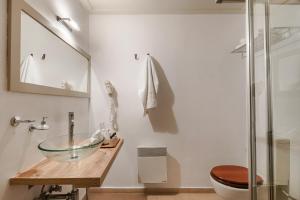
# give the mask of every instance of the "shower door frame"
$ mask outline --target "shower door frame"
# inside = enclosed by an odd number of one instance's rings
[[[248,59],[248,76],[249,98],[249,111],[250,111],[249,115],[250,119],[249,134],[249,184],[250,200],[257,200],[256,173],[257,175],[256,156],[256,126],[255,95],[255,57],[254,52],[255,54],[254,39],[254,0],[247,0],[247,31],[248,43],[247,49],[248,49],[247,53]]]
[[[256,179],[257,173],[256,141],[256,106],[255,101],[256,97],[255,92],[255,48],[254,25],[254,8],[255,0],[246,0],[247,11],[248,53],[248,75],[249,97],[250,122],[249,141],[249,180],[250,200],[258,200],[257,185]],[[267,161],[268,173],[267,177],[268,197],[269,200],[275,200],[274,169],[273,132],[273,119],[272,96],[272,78],[271,73],[270,50],[270,0],[265,0],[265,24],[264,43],[265,65],[266,82],[267,104],[267,152],[268,156]]]

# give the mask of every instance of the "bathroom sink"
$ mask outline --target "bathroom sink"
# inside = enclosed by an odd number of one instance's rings
[[[94,152],[100,147],[104,140],[104,136],[99,136],[96,138],[89,137],[87,134],[74,134],[73,138],[70,138],[69,135],[63,135],[54,137],[47,139],[38,145],[38,148],[42,153],[45,157],[58,161],[73,161],[81,159],[86,157],[90,155]]]

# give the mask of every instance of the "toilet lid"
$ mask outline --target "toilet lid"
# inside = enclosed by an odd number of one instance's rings
[[[212,169],[210,173],[213,179],[225,185],[237,188],[247,189],[249,184],[248,179],[248,169],[244,167],[231,165],[224,165],[220,166],[217,166]],[[263,184],[263,179],[259,176],[256,177],[257,182],[258,186]]]

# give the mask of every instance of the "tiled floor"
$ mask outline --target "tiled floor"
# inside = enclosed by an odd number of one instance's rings
[[[214,193],[184,193],[176,194],[156,195],[146,195],[142,193],[100,193],[94,192],[96,193],[90,193],[89,196],[89,200],[223,200]]]

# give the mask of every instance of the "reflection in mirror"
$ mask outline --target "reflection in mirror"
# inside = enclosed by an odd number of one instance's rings
[[[20,72],[20,82],[56,88],[73,91],[84,92],[88,92],[89,60],[42,25],[23,11],[21,13],[21,37]]]

